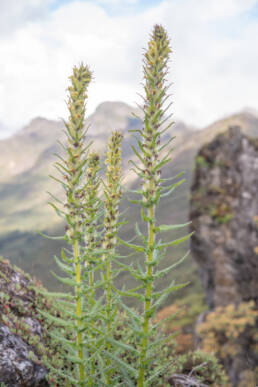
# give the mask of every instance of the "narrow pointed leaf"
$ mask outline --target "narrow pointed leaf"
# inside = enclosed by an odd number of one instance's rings
[[[165,248],[169,246],[172,246],[177,245],[187,240],[192,236],[194,232],[191,232],[191,233],[181,238],[179,238],[173,241],[165,243],[162,243],[157,246],[157,249],[161,249]]]

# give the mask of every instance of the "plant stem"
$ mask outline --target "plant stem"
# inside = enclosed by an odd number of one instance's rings
[[[77,325],[78,328],[77,333],[78,355],[79,359],[83,361],[83,341],[81,329],[82,329],[83,324],[81,319],[82,315],[82,305],[83,299],[82,301],[81,286],[81,266],[79,258],[79,253],[78,240],[75,240],[74,245],[74,259],[75,263],[76,279],[77,286],[76,287],[76,303]],[[81,362],[79,365],[79,380],[81,385],[83,385],[84,379],[84,366]]]
[[[87,303],[86,308],[87,306],[90,313],[96,303],[95,299],[94,276],[96,265],[96,254],[99,242],[97,228],[97,221],[100,209],[101,202],[98,196],[100,181],[98,174],[100,167],[100,158],[98,154],[92,151],[88,156],[88,164],[86,170],[86,184],[84,188],[85,194],[83,203],[84,207],[85,225],[85,261],[86,273],[88,270],[88,294],[86,295]],[[91,357],[90,362],[90,374],[87,381],[89,387],[94,385],[94,378],[96,366],[95,363],[95,359],[93,355],[95,351],[94,339],[96,338],[95,329],[96,319],[93,319],[88,323],[91,329],[91,333],[88,329],[88,335],[91,339],[92,344],[88,347],[88,356]],[[86,322],[85,327],[86,329]]]
[[[106,296],[106,319],[107,323],[106,328],[108,337],[112,336],[112,325],[113,321],[111,312],[114,305],[112,293],[112,260],[115,254],[115,248],[117,240],[119,209],[118,209],[121,196],[121,187],[120,183],[121,179],[121,144],[123,136],[119,131],[114,131],[110,139],[108,145],[108,150],[106,154],[106,176],[107,180],[104,189],[104,193],[106,198],[105,203],[105,217],[104,221],[105,225],[105,232],[103,244],[104,249],[108,251],[103,257],[103,261],[105,261],[105,272],[104,276],[106,284],[105,286]],[[113,369],[108,369],[106,376],[106,384],[111,386],[111,378],[113,373]],[[108,341],[105,348],[109,353],[111,350],[111,345]],[[107,359],[107,366],[110,367],[111,363],[110,359]]]
[[[162,26],[156,25],[154,30],[145,55],[144,67],[145,87],[144,87],[146,95],[144,99],[144,126],[141,132],[141,138],[138,142],[142,155],[136,154],[143,164],[144,168],[143,172],[142,209],[147,215],[144,220],[147,224],[147,234],[145,248],[145,260],[146,272],[142,279],[145,291],[144,310],[144,315],[142,323],[142,335],[140,348],[138,378],[137,383],[137,387],[144,387],[146,370],[149,364],[149,360],[147,354],[149,347],[149,328],[150,322],[153,312],[153,295],[154,281],[153,274],[154,268],[152,264],[154,255],[156,235],[157,231],[155,225],[156,220],[155,218],[156,204],[159,200],[160,184],[159,170],[160,158],[159,151],[160,133],[159,131],[165,110],[161,108],[165,100],[166,90],[165,81],[166,67],[170,50],[168,37]]]
[[[140,356],[140,363],[138,383],[138,387],[143,387],[144,385],[145,363],[147,351],[148,341],[148,337],[150,317],[150,312],[152,295],[152,291],[153,283],[150,281],[147,285],[145,292],[144,320],[143,323],[143,331],[144,335],[142,341]],[[148,252],[147,259],[148,263],[151,263],[153,259],[153,248],[155,240],[155,225],[154,221],[155,217],[155,205],[152,205],[148,210],[148,217],[151,221],[148,222],[148,242],[147,246]],[[149,278],[151,278],[153,273],[153,266],[148,264],[147,273]]]

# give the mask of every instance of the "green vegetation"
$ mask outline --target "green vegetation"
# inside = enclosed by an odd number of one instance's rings
[[[46,296],[46,290],[42,287],[40,283],[32,279],[20,269],[11,267],[10,263],[0,257],[0,273],[4,274],[1,282],[0,305],[1,310],[0,319],[0,324],[5,324],[13,334],[17,335],[30,345],[33,350],[29,354],[29,358],[36,364],[46,366],[49,370],[48,379],[51,385],[63,385],[65,379],[53,372],[54,366],[61,370],[73,366],[66,357],[61,355],[63,349],[59,342],[53,339],[53,334],[56,330],[60,333],[64,328],[52,321],[44,317],[38,310],[43,310],[57,318],[60,314],[59,307],[54,303],[52,299]],[[38,321],[41,328],[40,335],[32,330],[29,321]],[[8,278],[17,278],[17,272],[22,276],[22,286],[15,286]]]
[[[49,368],[49,383],[54,386],[167,386],[166,372],[189,372],[188,365],[201,371],[199,380],[206,381],[208,373],[211,383],[219,381],[219,372],[213,359],[203,364],[203,357],[199,354],[178,358],[177,367],[172,367],[176,359],[174,350],[173,333],[169,336],[161,332],[163,322],[156,319],[158,310],[166,302],[171,302],[171,293],[182,288],[182,295],[190,294],[180,282],[194,271],[192,263],[178,270],[176,283],[171,280],[170,273],[187,255],[180,243],[188,240],[191,234],[182,235],[182,230],[190,224],[182,220],[187,211],[187,195],[181,185],[184,181],[176,164],[172,179],[166,167],[170,161],[171,150],[170,145],[172,139],[168,135],[171,124],[167,112],[170,106],[166,77],[171,49],[168,37],[163,27],[156,25],[144,56],[144,80],[143,129],[132,130],[135,140],[132,149],[132,168],[136,175],[130,201],[132,205],[126,214],[127,224],[119,219],[119,212],[127,206],[122,195],[121,151],[123,135],[114,131],[107,146],[105,176],[101,178],[101,160],[98,154],[90,149],[91,143],[85,127],[85,119],[87,92],[91,79],[91,73],[87,66],[74,67],[69,90],[69,119],[66,123],[66,140],[62,144],[62,153],[55,165],[59,175],[52,178],[61,187],[53,191],[51,205],[62,220],[58,225],[58,236],[52,239],[54,251],[61,250],[61,256],[53,255],[58,270],[53,277],[61,283],[60,293],[50,293],[38,288],[38,297],[46,297],[46,303],[39,303],[37,313],[49,329],[47,340],[49,351],[39,343],[39,339],[29,335],[29,330],[23,320],[13,316],[11,324],[7,318],[3,317],[4,322],[15,326],[18,334],[25,335],[25,339],[36,349],[36,354],[30,352],[30,358],[37,363],[41,362]],[[176,190],[178,195],[177,208],[173,216],[173,225],[169,224],[167,209],[172,203],[171,194]],[[187,326],[203,307],[200,299],[197,306],[191,304],[189,316],[185,316],[183,325]],[[199,281],[195,281],[189,286],[190,292],[199,287]],[[24,233],[18,236],[24,241],[29,236]],[[170,240],[167,236],[172,230],[175,238]],[[61,311],[56,311],[55,302],[61,307]],[[178,261],[174,260],[175,255],[183,257]],[[137,233],[134,237],[133,225]],[[65,235],[62,229],[65,222]],[[134,252],[128,255],[130,248]],[[189,162],[182,159],[182,164]]]
[[[208,168],[210,165],[203,156],[198,156],[196,159],[196,165],[206,167]]]
[[[257,341],[254,339],[257,334],[257,323],[258,313],[254,301],[250,301],[248,302],[242,302],[237,305],[233,304],[229,304],[225,306],[219,306],[209,312],[203,322],[198,325],[197,332],[201,339],[201,348],[204,352],[209,353],[211,352],[220,359],[223,359],[224,364],[228,364],[240,354],[243,350],[244,337],[248,337],[248,347],[250,352],[257,353]],[[246,369],[241,376],[240,386],[254,386],[258,376],[258,367],[252,367],[251,363],[247,362],[246,365]]]
[[[211,385],[215,387],[226,385],[228,380],[224,372],[222,366],[218,362],[218,361],[213,355],[200,351],[196,351],[194,352],[189,352],[188,354],[182,355],[177,358],[175,363],[172,368],[174,373],[181,373],[185,375],[190,375],[196,378],[199,383],[203,383],[205,385]]]
[[[210,213],[213,218],[220,224],[225,224],[227,223],[234,218],[234,213],[233,215],[232,211],[228,205],[223,202],[221,204],[219,201],[219,203],[211,208]]]
[[[61,258],[55,257],[58,268],[67,276],[53,275],[64,285],[72,288],[71,292],[52,294],[62,306],[62,316],[56,317],[45,311],[39,311],[43,316],[64,328],[52,335],[63,347],[62,355],[71,362],[72,367],[65,369],[56,368],[54,373],[65,380],[68,385],[88,386],[105,385],[116,385],[120,382],[141,387],[148,386],[160,379],[170,365],[169,359],[157,368],[157,356],[170,338],[159,337],[158,328],[159,324],[152,323],[158,309],[170,293],[185,286],[172,283],[160,290],[156,289],[157,280],[163,279],[179,262],[166,267],[159,267],[164,258],[167,247],[176,246],[188,239],[191,234],[168,241],[162,241],[159,234],[187,227],[189,223],[169,225],[158,224],[156,209],[162,197],[168,197],[184,180],[178,180],[183,173],[177,174],[175,182],[161,176],[162,167],[170,161],[171,149],[165,150],[173,138],[161,143],[163,135],[171,126],[164,114],[170,106],[167,102],[167,90],[166,79],[170,48],[168,37],[163,27],[156,25],[144,57],[145,96],[143,109],[144,117],[144,129],[134,131],[137,145],[132,147],[138,162],[132,160],[133,170],[143,182],[142,187],[133,191],[133,195],[141,195],[140,199],[130,200],[140,209],[142,224],[142,231],[136,223],[136,238],[140,239],[140,244],[131,243],[117,238],[119,224],[119,206],[121,195],[121,147],[122,135],[118,132],[114,132],[109,142],[106,157],[106,180],[100,180],[99,173],[100,169],[99,156],[95,153],[88,153],[90,145],[85,142],[86,134],[84,127],[87,91],[92,75],[85,65],[74,68],[69,89],[68,109],[70,114],[69,121],[65,123],[67,141],[62,146],[63,152],[55,166],[59,173],[58,177],[51,177],[62,186],[65,192],[65,202],[51,195],[54,202],[49,203],[66,222],[66,234],[52,239],[64,239],[69,247],[61,250]],[[118,239],[122,245],[144,255],[143,267],[139,262],[136,268],[116,252]],[[138,284],[135,288],[125,289],[118,288],[113,281],[121,270],[128,272]],[[122,307],[129,318],[127,333],[118,341],[115,335],[118,325],[118,312]],[[127,307],[124,303],[124,297],[136,298],[143,313]],[[124,350],[136,360],[131,364],[127,363],[122,355]],[[137,339],[132,341],[128,336],[129,331],[134,331]],[[99,192],[101,181],[104,194],[104,201]]]
[[[150,324],[152,318],[156,315],[157,309],[166,298],[167,294],[185,285],[175,285],[174,281],[166,288],[156,292],[155,285],[157,278],[161,279],[174,268],[175,264],[163,269],[159,269],[159,264],[164,256],[165,249],[169,246],[175,246],[188,239],[190,235],[163,243],[158,237],[163,232],[179,229],[189,224],[173,225],[158,225],[156,211],[161,198],[170,195],[184,180],[169,184],[166,179],[161,178],[161,168],[170,161],[171,149],[166,150],[172,139],[161,145],[161,135],[167,131],[171,124],[165,125],[169,117],[165,117],[165,112],[170,105],[165,106],[167,99],[167,87],[166,83],[167,65],[171,51],[167,34],[161,26],[155,26],[148,48],[144,56],[144,74],[145,82],[144,89],[145,93],[143,110],[144,116],[144,125],[141,131],[136,130],[138,149],[132,147],[141,165],[132,162],[134,171],[143,180],[142,187],[134,192],[142,197],[131,201],[140,206],[142,221],[145,226],[142,231],[136,223],[136,234],[141,241],[140,245],[121,242],[136,251],[144,253],[144,268],[139,264],[137,269],[127,266],[123,266],[136,279],[141,282],[136,291],[132,290],[124,294],[137,298],[141,295],[140,300],[143,305],[143,316],[131,313],[132,321],[140,335],[141,341],[139,348],[138,376],[137,383],[138,387],[142,387],[149,384],[154,378],[146,379],[146,371],[149,367],[152,360],[155,349],[154,343],[150,341],[150,337],[153,333]],[[168,367],[166,363],[158,373],[162,374]],[[138,292],[143,289],[144,297]]]

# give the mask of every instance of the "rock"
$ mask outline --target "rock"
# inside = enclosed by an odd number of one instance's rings
[[[191,192],[191,200],[190,217],[194,234],[191,241],[191,248],[193,256],[199,267],[200,275],[210,310],[203,318],[203,322],[197,324],[197,331],[199,324],[203,327],[202,332],[206,331],[206,343],[212,328],[215,349],[215,340],[219,351],[223,347],[226,352],[223,362],[228,372],[233,386],[240,386],[241,375],[254,368],[257,363],[257,352],[255,355],[255,325],[257,328],[258,286],[258,261],[257,257],[258,235],[258,202],[257,198],[258,186],[258,139],[252,139],[242,134],[240,127],[235,126],[229,128],[226,132],[219,135],[211,142],[201,148],[196,159],[196,167]],[[221,326],[228,324],[228,329],[235,326],[234,339],[228,337],[227,332],[217,332],[215,318]],[[225,348],[226,343],[235,350],[230,354]],[[240,310],[243,315],[239,321]],[[221,316],[226,321],[219,321]],[[248,320],[247,315],[254,317]],[[244,311],[248,311],[246,316]]]
[[[193,255],[199,266],[202,281],[207,297],[208,304],[211,308],[220,305],[226,305],[231,302],[248,301],[252,299],[258,302],[258,260],[255,251],[258,244],[258,226],[257,222],[258,208],[257,192],[258,188],[258,140],[253,140],[242,135],[239,127],[231,127],[227,132],[219,135],[212,142],[201,149],[197,158],[197,166],[192,187],[191,211],[190,215],[195,233],[192,238],[192,249]]]
[[[37,343],[42,342],[44,345],[44,336],[43,331],[46,329],[41,325],[43,320],[39,318],[36,308],[39,306],[43,299],[34,292],[30,287],[34,284],[30,278],[17,268],[15,269],[11,267],[8,261],[0,259],[0,308],[1,312],[0,319],[0,382],[9,387],[28,386],[49,386],[46,377],[49,370],[40,362],[40,355],[37,349]],[[30,344],[35,341],[35,344]]]
[[[42,387],[49,386],[46,380],[46,376],[48,372],[46,368],[35,363],[29,358],[29,354],[33,349],[18,336],[10,332],[9,328],[3,325],[0,328],[0,382],[5,383],[5,385],[14,387],[23,386],[33,386]]]
[[[54,324],[49,323],[39,312],[38,309],[47,311],[54,316],[58,316],[58,311],[49,298],[45,295],[41,294],[40,290],[44,291],[39,282],[33,280],[19,269],[10,265],[8,261],[0,258],[0,364],[0,384],[9,387],[46,387],[52,385],[63,385],[57,383],[52,377],[49,371],[47,363],[56,362],[56,356],[58,357],[58,347],[49,334],[55,329]]]

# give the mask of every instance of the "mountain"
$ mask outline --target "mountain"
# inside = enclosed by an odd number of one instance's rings
[[[64,141],[63,122],[50,121],[43,118],[37,118],[11,138],[0,141],[0,253],[25,270],[40,278],[45,286],[54,290],[58,285],[49,271],[55,269],[53,262],[53,255],[58,255],[62,244],[58,241],[52,241],[43,238],[35,232],[37,230],[59,235],[65,230],[63,224],[47,203],[49,199],[47,191],[58,196],[62,195],[61,189],[47,175],[56,174],[53,164],[55,159],[54,152],[61,152],[57,141]],[[184,169],[186,181],[176,192],[172,197],[167,198],[160,204],[159,213],[161,223],[184,223],[188,218],[190,186],[194,167],[194,158],[200,146],[209,141],[217,134],[224,131],[231,125],[240,125],[245,133],[253,136],[258,135],[258,117],[249,112],[239,113],[216,122],[203,130],[197,131],[181,122],[174,125],[169,129],[169,134],[176,137],[173,141],[174,151],[172,155],[172,162],[164,169],[164,177],[175,175]],[[125,157],[124,164],[124,180],[126,188],[137,186],[138,182],[135,176],[129,169],[128,160],[134,157],[130,145],[135,141],[127,129],[141,128],[141,121],[133,116],[132,113],[140,115],[140,111],[120,102],[104,102],[96,110],[87,120],[86,125],[90,124],[87,135],[89,141],[94,140],[93,148],[99,151],[103,158],[106,142],[112,130],[120,129],[124,135],[123,153]],[[172,276],[178,281],[191,281],[191,285],[180,293],[187,295],[194,291],[200,294],[201,290],[197,269],[190,257],[187,262],[181,265]],[[122,211],[127,209],[126,216],[129,222],[121,229],[121,236],[127,240],[134,235],[134,225],[139,216],[139,210],[128,202],[126,194],[122,204]],[[187,249],[187,245],[169,249],[164,265],[171,261],[181,257]],[[128,284],[132,280],[125,274],[118,279],[120,284]],[[167,278],[167,283],[171,282],[171,278]],[[178,233],[175,237],[182,234]]]

